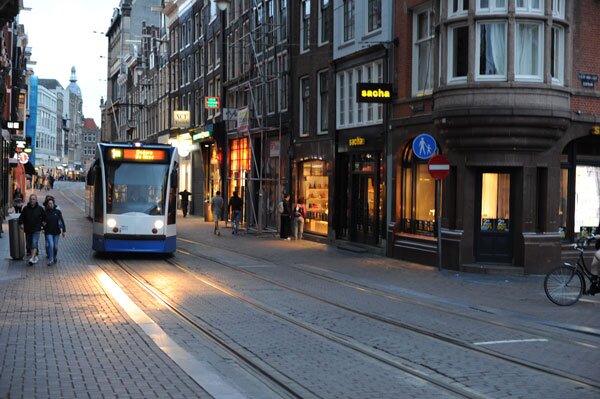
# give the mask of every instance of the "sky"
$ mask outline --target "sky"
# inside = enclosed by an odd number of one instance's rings
[[[31,59],[38,64],[30,66],[39,78],[58,80],[65,89],[69,83],[72,65],[76,67],[77,81],[83,95],[83,113],[86,118],[93,118],[99,127],[101,122],[99,105],[101,96],[106,98],[106,78],[107,58],[100,58],[107,55],[108,42],[104,33],[108,29],[114,8],[119,6],[119,0],[23,0],[24,7],[32,9],[30,11],[22,10],[19,15],[19,23],[24,25],[32,53]]]

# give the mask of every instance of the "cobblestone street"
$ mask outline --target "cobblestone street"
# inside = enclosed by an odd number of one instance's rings
[[[177,253],[172,257],[130,255],[100,256],[91,251],[91,223],[84,215],[84,184],[59,182],[52,192],[64,215],[68,234],[60,243],[58,265],[48,267],[45,260],[33,266],[10,258],[6,222],[0,246],[0,398],[155,397],[274,398],[278,397],[327,398],[600,398],[600,318],[600,297],[587,297],[572,307],[554,306],[544,295],[541,276],[493,276],[446,271],[369,254],[359,254],[309,240],[280,240],[276,234],[245,232],[232,236],[230,227],[223,227],[221,236],[212,235],[212,225],[197,217],[177,217]]]

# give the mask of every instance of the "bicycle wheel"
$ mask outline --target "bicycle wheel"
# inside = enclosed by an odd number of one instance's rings
[[[583,277],[580,272],[573,267],[563,265],[563,266],[558,267],[546,275],[544,282],[545,293],[550,300],[557,305],[564,306],[568,306],[577,302],[583,293],[585,285]]]

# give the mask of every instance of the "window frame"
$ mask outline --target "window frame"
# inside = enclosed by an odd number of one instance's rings
[[[298,123],[299,131],[299,137],[308,137],[310,134],[310,78],[308,74],[299,78],[299,125]],[[308,88],[308,94],[306,97],[304,96],[305,90],[305,84]],[[306,120],[306,126],[304,125]]]
[[[355,0],[343,0],[342,13],[342,22],[341,26],[342,30],[341,40],[342,44],[346,44],[354,41],[356,34],[356,9]],[[347,21],[348,14],[346,13],[351,9],[351,20]],[[347,4],[351,4],[352,8],[347,10],[346,6]],[[345,35],[348,33],[348,37]]]
[[[476,23],[475,62],[476,62],[475,69],[475,79],[478,81],[507,81],[508,57],[508,20],[486,20],[477,21]],[[480,74],[480,47],[481,31],[480,27],[485,24],[500,24],[504,25],[504,44],[505,48],[504,65],[504,75],[485,75]]]
[[[565,28],[556,24],[551,27],[551,55],[550,59],[551,65],[551,80],[553,85],[564,85],[565,75]],[[559,32],[559,36],[558,41],[555,37],[555,32]],[[554,75],[559,77],[552,76],[552,68],[556,69]],[[557,59],[558,64],[554,63]],[[552,54],[555,58],[553,59]]]
[[[330,86],[328,76],[329,71],[326,69],[317,72],[317,91],[318,95],[317,102],[317,135],[327,134],[329,127],[329,122],[327,118],[329,111],[329,96]],[[326,125],[323,129],[323,106],[325,106],[325,114]],[[326,84],[326,89],[324,92],[323,89],[322,80],[323,76]],[[325,97],[325,104],[323,104],[323,97]]]
[[[497,4],[498,0],[489,0],[489,6],[485,8],[481,8],[481,0],[476,0],[476,15],[497,14],[506,14],[508,10],[508,4],[509,0],[504,0],[504,7],[498,7]],[[494,4],[492,7],[492,3]]]
[[[418,9],[413,12],[413,29],[412,52],[413,63],[412,76],[412,96],[417,97],[426,95],[430,95],[433,91],[434,70],[431,71],[432,79],[430,83],[431,87],[430,89],[419,90],[420,64],[419,49],[422,44],[430,42],[431,64],[433,69],[434,47],[435,32],[432,28],[426,38],[419,38],[419,30],[418,19],[421,14],[427,14],[427,23],[428,29],[431,28],[431,20],[434,16],[431,7],[428,6],[423,8]]]
[[[544,50],[545,46],[544,33],[544,23],[530,20],[515,20],[514,49],[515,52],[514,57],[514,81],[537,82],[544,82]],[[517,73],[518,59],[517,55],[519,47],[518,46],[518,30],[519,25],[533,25],[539,27],[538,34],[538,45],[539,49],[538,54],[538,75],[520,75]]]
[[[467,72],[464,76],[460,76],[454,77],[453,74],[454,47],[453,46],[454,33],[456,29],[463,28],[467,28],[467,38],[468,36],[468,30],[469,28],[467,23],[460,23],[448,26],[447,33],[447,75],[447,84],[458,84],[467,82],[469,64],[467,60]],[[466,45],[468,46],[469,42],[468,37]]]
[[[518,7],[518,0],[515,0],[515,14],[517,15],[521,14],[521,15],[525,14],[532,15],[543,15],[545,7],[545,0],[538,0],[540,5],[539,9],[533,8],[532,4],[532,0],[523,0],[526,6],[522,7]]]
[[[329,19],[327,19],[327,13],[331,4],[332,0],[319,0],[319,10],[318,15],[319,19],[318,30],[318,46],[322,46],[329,43],[329,35],[331,28]],[[325,26],[327,29],[327,36],[325,40],[323,40],[324,28]]]
[[[453,4],[454,0],[448,0],[446,4],[447,4],[447,9],[448,13],[447,14],[449,19],[457,18],[466,16],[468,13],[468,6],[467,4],[467,9],[464,8],[465,5],[464,0],[456,0],[457,2],[457,7],[458,11],[454,12],[453,9]]]
[[[371,34],[375,32],[378,32],[382,30],[383,21],[382,14],[382,0],[367,0],[367,6],[366,19],[365,30],[366,34]],[[370,28],[371,21],[374,16],[370,14],[372,10],[373,1],[379,1],[379,26],[372,29]]]
[[[552,14],[553,18],[558,19],[565,19],[565,0],[552,0]],[[555,11],[558,9],[560,11]]]
[[[301,0],[300,19],[300,54],[307,53],[310,49],[310,7],[311,3],[310,0]],[[307,5],[308,7],[308,14],[307,11]]]

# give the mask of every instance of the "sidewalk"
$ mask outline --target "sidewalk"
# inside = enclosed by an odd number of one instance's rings
[[[533,318],[544,322],[587,327],[600,330],[600,320],[597,316],[600,305],[600,296],[584,296],[576,306],[560,307],[553,304],[546,297],[543,288],[543,276],[496,276],[444,270],[440,272],[436,268],[366,253],[360,254],[342,250],[333,245],[306,240],[294,241],[281,240],[278,234],[243,232],[238,236],[231,234],[231,227],[225,228],[221,222],[221,236],[212,235],[213,223],[204,222],[202,217],[193,216],[185,218],[179,216],[177,222],[179,247],[187,248],[190,244],[186,244],[185,239],[203,243],[283,265],[295,265],[320,268],[334,274],[336,278],[347,279],[394,293],[435,301],[454,304],[458,307],[474,307],[499,314],[510,314],[518,318]]]
[[[40,241],[42,260],[37,265],[30,267],[23,261],[14,261],[8,257],[8,233],[0,241],[0,355],[0,398],[64,398],[87,397],[172,398],[209,397],[206,393],[142,332],[109,296],[90,267],[89,233],[82,233],[90,228],[88,221],[70,211],[67,215],[67,236],[61,240],[58,266],[47,267],[43,254],[43,240]],[[61,207],[68,208],[69,204],[61,202]]]

